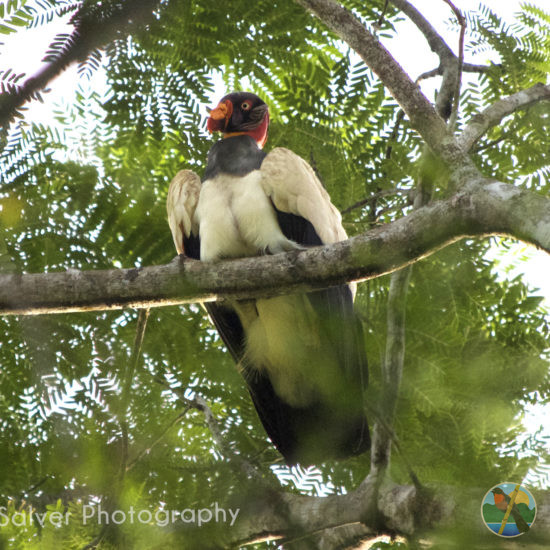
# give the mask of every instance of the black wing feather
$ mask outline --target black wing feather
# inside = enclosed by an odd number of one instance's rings
[[[324,244],[321,240],[311,223],[303,217],[293,214],[284,212],[277,210],[272,201],[272,205],[276,213],[278,222],[285,237],[305,246],[315,246]]]
[[[183,240],[184,252],[185,256],[195,259],[200,260],[200,239],[198,235],[197,236],[191,233],[189,237],[184,236]]]

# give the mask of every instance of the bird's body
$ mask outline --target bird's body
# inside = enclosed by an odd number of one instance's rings
[[[225,258],[252,256],[267,252],[274,253],[295,249],[300,247],[285,237],[278,223],[274,209],[262,186],[262,174],[259,170],[263,157],[254,156],[258,163],[255,168],[243,175],[221,172],[203,182],[196,211],[201,241],[200,260],[205,261],[217,260]],[[232,147],[234,141],[247,141],[250,149],[258,147],[249,136],[238,136],[221,142],[220,146]]]
[[[309,463],[361,453],[368,448],[370,441],[362,402],[367,373],[361,326],[353,312],[353,292],[348,284],[317,292],[221,304],[208,304],[207,309],[222,338],[241,369],[261,420],[270,438],[289,463]],[[203,181],[190,171],[180,172],[172,182],[168,198],[169,221],[178,251],[203,261],[278,253],[346,239],[346,234],[341,225],[340,216],[321,184],[307,163],[287,149],[277,148],[267,154],[261,150],[267,131],[267,106],[253,94],[237,93],[228,95],[211,114],[209,129],[224,131],[225,137],[211,148]]]

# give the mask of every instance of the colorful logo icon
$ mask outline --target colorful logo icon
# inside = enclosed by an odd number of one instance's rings
[[[516,537],[529,531],[535,520],[536,514],[536,502],[528,489],[520,484],[506,482],[495,486],[486,493],[481,506],[481,513],[484,523],[494,534],[504,537]]]

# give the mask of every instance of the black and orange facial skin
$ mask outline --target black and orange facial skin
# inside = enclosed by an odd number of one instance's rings
[[[210,133],[222,132],[224,138],[232,137],[240,135],[248,135],[254,139],[261,149],[267,140],[267,132],[269,124],[269,112],[267,104],[253,94],[246,92],[234,92],[223,97],[217,106],[211,110],[207,123],[207,128]]]

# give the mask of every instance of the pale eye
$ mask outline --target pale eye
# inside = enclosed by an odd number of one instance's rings
[[[248,101],[244,101],[241,105],[241,109],[245,111],[246,111],[250,110],[252,106],[251,102]]]

